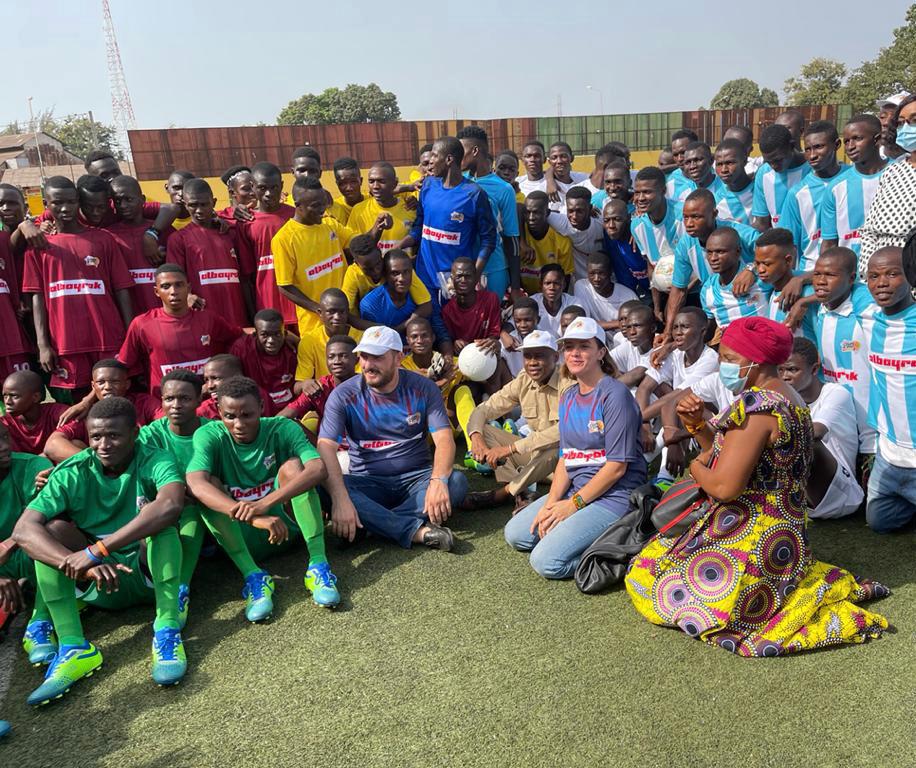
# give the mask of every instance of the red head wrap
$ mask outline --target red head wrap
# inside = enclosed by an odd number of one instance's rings
[[[763,317],[747,317],[731,322],[721,337],[721,344],[756,363],[778,365],[784,363],[792,353],[793,343],[793,334],[785,325]]]

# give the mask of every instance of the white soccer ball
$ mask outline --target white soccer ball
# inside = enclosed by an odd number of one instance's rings
[[[498,362],[496,356],[484,352],[474,343],[469,343],[461,351],[458,358],[458,368],[464,376],[472,381],[481,382],[490,378],[495,372]]]
[[[655,266],[651,282],[651,286],[662,292],[669,292],[672,286],[675,261],[673,253],[661,257]]]

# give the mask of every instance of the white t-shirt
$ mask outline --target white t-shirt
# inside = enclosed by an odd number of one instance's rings
[[[543,295],[540,293],[535,294],[530,297],[539,306],[539,329],[550,333],[558,340],[560,336],[560,323],[563,312],[567,307],[575,303],[569,295],[565,292],[561,294],[560,308],[556,315],[550,315],[545,308]]]
[[[854,472],[859,443],[855,407],[851,393],[842,386],[834,383],[825,383],[817,400],[809,404],[812,422],[823,424],[829,430],[822,441],[831,454],[849,470]]]
[[[693,365],[687,366],[685,353],[677,348],[668,356],[671,362],[669,379],[663,378],[664,366],[659,369],[651,368],[647,370],[647,375],[651,376],[658,383],[668,383],[674,389],[684,389],[690,387],[708,374],[718,374],[719,365],[717,353],[711,348],[704,346],[702,353]]]
[[[517,348],[514,350],[508,350],[501,345],[501,356],[505,361],[510,372],[513,378],[522,370],[523,364],[523,354],[521,350]],[[509,335],[520,345],[522,341],[517,331],[513,331]]]
[[[625,340],[610,350],[610,357],[620,373],[627,373],[639,367],[645,368],[647,373],[654,370],[665,381],[670,380],[672,373],[670,355],[663,361],[659,369],[654,369],[651,363],[651,356],[654,351],[651,347],[647,352],[641,353],[629,340]],[[632,387],[630,392],[635,393],[637,387]]]
[[[622,303],[639,298],[631,289],[616,282],[610,297],[604,297],[598,294],[589,281],[586,279],[577,281],[574,286],[575,303],[582,307],[590,317],[599,322],[612,322],[617,320],[619,308]]]
[[[728,407],[738,398],[738,394],[730,392],[722,383],[718,371],[704,376],[690,385],[691,391],[702,400],[707,403],[715,404],[719,412]]]
[[[570,223],[565,212],[561,213],[551,212],[548,216],[548,224],[559,233],[566,236],[570,239],[573,249],[574,273],[575,280],[583,280],[587,278],[587,260],[590,253],[604,252],[604,231],[602,221],[598,218],[592,217],[589,221],[589,227],[584,230],[575,229]]]
[[[559,203],[549,202],[550,211],[555,211],[561,213],[565,216],[566,212],[566,195],[569,189],[575,186],[580,186],[585,180],[589,179],[589,173],[571,171],[570,176],[572,180],[570,184],[559,181],[555,177],[554,182],[557,188],[560,198]],[[546,181],[545,183],[545,192],[546,190]]]
[[[527,197],[532,191],[546,191],[547,178],[542,176],[539,180],[530,180],[526,174],[522,174],[516,178],[520,191]]]

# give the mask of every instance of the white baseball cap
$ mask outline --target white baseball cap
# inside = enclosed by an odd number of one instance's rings
[[[876,100],[876,106],[879,110],[888,106],[898,107],[903,100],[911,95],[908,91],[901,91],[901,92],[888,96],[883,99]]]
[[[522,350],[531,349],[549,348],[554,351],[558,349],[556,340],[552,334],[546,331],[540,330],[535,330],[526,335],[519,348]]]
[[[603,345],[606,345],[606,335],[604,331],[592,317],[578,317],[569,324],[561,340],[575,339],[582,340],[595,339]]]
[[[403,352],[403,345],[400,336],[396,331],[386,326],[373,326],[364,331],[360,341],[353,351],[357,353],[361,352],[372,355],[382,355],[389,351]]]

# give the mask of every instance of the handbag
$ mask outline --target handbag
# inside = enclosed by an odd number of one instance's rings
[[[651,521],[661,536],[677,538],[706,513],[710,506],[709,498],[693,478],[688,478],[672,484],[652,510]]]

